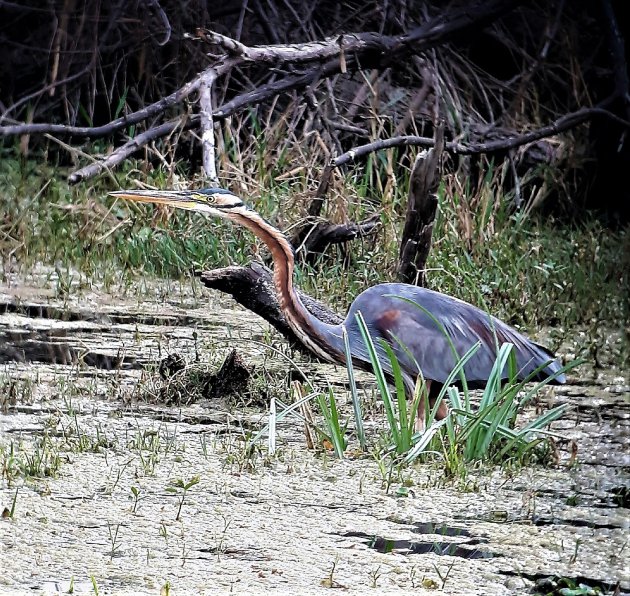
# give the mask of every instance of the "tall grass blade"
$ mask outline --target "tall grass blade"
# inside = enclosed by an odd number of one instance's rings
[[[378,356],[377,352],[366,324],[361,312],[357,312],[356,317],[360,332],[368,353],[375,377],[377,381],[377,386],[383,402],[385,411],[392,435],[393,441],[396,446],[400,446],[400,434],[394,412],[393,403],[385,375]]]
[[[405,386],[403,378],[403,374],[397,358],[390,345],[382,341],[382,346],[386,352],[392,367],[392,373],[395,383],[398,412],[398,422],[400,433],[400,444],[397,445],[399,453],[407,452],[411,445],[412,429],[409,424],[408,420],[407,411],[408,406],[406,396]],[[420,391],[417,399],[422,399],[422,391]]]
[[[320,393],[316,392],[312,392],[288,406],[287,406],[278,400],[276,402],[285,408],[281,412],[276,414],[275,418],[276,424],[279,422],[291,413],[295,413],[298,418],[301,419],[303,418],[295,411],[298,410],[302,404],[312,399]],[[251,439],[251,443],[254,444],[260,440],[270,429],[270,424],[268,423]]]
[[[343,430],[340,426],[338,412],[333,391],[329,389],[328,404],[323,394],[318,394],[317,397],[318,404],[326,422],[326,425],[329,432],[328,438],[330,439],[336,454],[339,459],[343,459],[343,455],[346,447],[345,434],[345,427]]]
[[[276,408],[275,397],[272,396],[270,400],[269,415],[269,420],[268,427],[269,425],[268,442],[268,451],[269,455],[274,455],[276,450]]]
[[[422,454],[440,428],[446,425],[450,418],[448,417],[438,421],[433,422],[425,431],[409,451],[404,459],[404,463],[409,463],[415,460],[418,456]]]
[[[348,336],[346,328],[342,324],[342,333],[344,344],[344,349],[349,382],[350,384],[351,396],[355,420],[355,425],[357,436],[361,449],[365,451],[366,445],[365,434],[364,430],[361,405],[357,390],[351,353]]]
[[[492,368],[482,396],[479,408],[479,417],[472,423],[468,433],[464,433],[461,440],[468,434],[469,438],[466,443],[465,456],[468,460],[483,458],[495,434],[497,426],[502,422],[501,411],[501,405],[503,372],[511,358],[513,362],[512,369],[514,375],[512,379],[516,378],[516,362],[513,344],[505,343],[501,347]],[[489,426],[481,425],[481,420],[489,420]],[[505,402],[509,408],[512,404],[507,399]]]
[[[518,431],[517,436],[511,438],[503,448],[498,452],[494,458],[498,462],[504,457],[513,449],[516,447],[519,442],[527,443],[527,434],[531,433],[550,434],[543,429],[562,416],[568,408],[568,404],[562,404],[542,415]]]

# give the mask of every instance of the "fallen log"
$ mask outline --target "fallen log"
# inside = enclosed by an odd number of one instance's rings
[[[290,327],[281,311],[277,298],[271,270],[259,263],[253,262],[246,266],[232,266],[201,272],[199,276],[202,283],[207,287],[228,294],[244,307],[265,319],[289,341],[293,347],[305,353],[312,354],[304,347]],[[309,296],[298,289],[297,291],[306,308],[319,319],[330,324],[339,324],[344,319],[321,302]]]

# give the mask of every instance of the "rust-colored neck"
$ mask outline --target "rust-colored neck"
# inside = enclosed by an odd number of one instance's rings
[[[280,231],[275,228],[254,211],[250,211],[245,215],[238,213],[232,213],[230,217],[237,223],[245,227],[264,242],[270,250],[274,264],[273,277],[277,296],[282,311],[286,318],[288,323],[302,343],[321,358],[333,362],[339,360],[338,348],[332,346],[330,340],[326,341],[332,332],[336,336],[338,332],[335,326],[328,325],[318,319],[308,311],[300,299],[293,286],[294,258],[293,250],[290,244]]]

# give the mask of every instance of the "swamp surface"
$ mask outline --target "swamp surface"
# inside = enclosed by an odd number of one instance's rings
[[[158,363],[173,353],[217,366],[233,346],[258,373],[258,384],[287,402],[293,376],[286,346],[261,320],[214,292],[164,282],[140,292],[115,295],[85,288],[60,294],[54,273],[27,279],[14,279],[0,286],[0,451],[2,470],[0,489],[0,593],[63,593],[136,594],[259,593],[273,590],[295,593],[325,593],[334,588],[353,593],[525,594],[538,585],[540,594],[553,591],[544,578],[570,578],[605,593],[630,593],[628,528],[630,393],[627,373],[607,366],[606,346],[598,352],[599,369],[587,364],[572,371],[568,385],[546,390],[537,409],[569,402],[570,411],[552,427],[564,439],[557,439],[557,463],[550,467],[471,470],[465,479],[446,480],[438,462],[414,465],[392,475],[372,456],[351,450],[342,462],[329,452],[308,450],[302,421],[290,415],[277,424],[277,454],[269,456],[265,441],[252,451],[244,443],[268,423],[267,401],[202,400],[168,405],[159,399]],[[340,400],[347,394],[345,369],[296,359],[311,381],[322,387],[331,382]],[[365,429],[375,443],[385,423],[373,397],[370,376],[360,376],[361,384],[374,403]],[[571,359],[585,339],[577,330],[564,340],[560,353]],[[619,349],[620,339],[611,333],[610,350]],[[342,408],[344,418],[352,416],[349,401]]]

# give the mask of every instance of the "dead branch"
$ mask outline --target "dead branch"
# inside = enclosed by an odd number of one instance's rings
[[[308,208],[308,215],[312,218],[320,216],[324,201],[331,183],[333,171],[333,167],[328,163],[324,168],[316,193]],[[294,246],[301,244],[299,243],[294,243]]]
[[[218,185],[218,178],[216,169],[215,148],[213,106],[213,86],[218,74],[214,69],[207,69],[202,79],[199,102],[200,106],[201,139],[203,160],[203,169],[206,178],[212,186]]]
[[[208,43],[218,47],[227,54],[217,57],[214,64],[174,93],[147,107],[98,127],[81,127],[50,124],[15,124],[0,127],[0,135],[8,135],[43,133],[92,137],[103,136],[161,114],[169,107],[179,104],[194,91],[202,87],[202,81],[223,76],[236,67],[251,64],[293,65],[312,64],[305,72],[288,74],[276,81],[257,86],[254,90],[240,94],[213,111],[213,120],[222,119],[250,105],[256,104],[285,91],[302,88],[312,84],[317,80],[345,72],[349,69],[373,66],[384,69],[394,60],[446,42],[454,36],[476,27],[480,28],[515,7],[521,0],[484,0],[476,3],[474,7],[466,6],[443,13],[404,34],[392,36],[375,33],[351,33],[303,44],[291,44],[249,47],[234,39],[209,31],[197,31],[201,38]],[[168,134],[178,126],[178,122],[172,121],[151,128],[118,148],[99,164],[94,163],[71,174],[70,183],[84,180],[118,164],[147,143]],[[188,126],[196,126],[206,121],[202,118],[188,119]]]
[[[410,177],[410,184],[406,218],[402,236],[399,255],[398,276],[400,280],[406,283],[424,286],[426,277],[425,267],[430,249],[434,221],[438,203],[436,192],[439,181],[438,169],[444,145],[444,125],[442,124],[436,131],[435,147],[417,156]]]
[[[169,19],[164,10],[159,4],[158,0],[144,0],[147,10],[154,16],[156,12],[159,20],[164,30],[163,37],[157,43],[162,46],[166,44],[170,40],[172,29]]]
[[[583,108],[571,113],[564,115],[551,124],[523,134],[490,141],[466,144],[449,141],[445,143],[445,150],[454,154],[465,155],[485,154],[500,151],[507,151],[535,141],[567,131],[587,121],[595,116],[604,116],[630,129],[630,123],[602,107],[609,104],[613,98],[609,98],[596,107]],[[405,135],[379,140],[356,147],[331,160],[332,167],[338,167],[377,151],[388,148],[409,146],[434,147],[436,142],[433,138],[410,135]]]
[[[321,221],[314,224],[304,226],[291,241],[296,248],[296,252],[306,254],[306,261],[311,262],[319,255],[323,254],[328,246],[332,244],[340,244],[375,233],[380,223],[380,214],[376,213],[362,222],[350,222],[343,224],[333,224],[329,222]]]
[[[225,117],[246,106],[256,103],[281,92],[310,84],[318,72],[321,78],[341,72],[340,57],[344,56],[346,67],[351,62],[355,64],[369,53],[375,53],[381,58],[391,60],[396,54],[416,52],[445,42],[458,32],[463,32],[477,24],[486,23],[497,18],[518,4],[518,0],[491,0],[484,2],[478,2],[476,8],[468,7],[441,15],[404,35],[390,36],[373,33],[352,33],[311,43],[247,47],[236,40],[211,31],[197,30],[198,35],[207,42],[220,47],[229,55],[219,57],[216,63],[170,95],[142,109],[98,127],[81,127],[42,123],[22,123],[0,127],[0,135],[6,136],[42,133],[79,136],[94,138],[107,135],[127,126],[138,123],[164,112],[167,108],[180,103],[199,87],[208,70],[215,69],[219,77],[238,66],[248,63],[286,63],[297,64],[315,61],[323,63],[334,57],[333,62],[294,77],[288,77],[276,86],[272,85],[240,95],[216,110],[215,118]]]
[[[199,115],[194,115],[187,119],[183,118],[176,119],[151,128],[130,140],[122,146],[113,151],[111,154],[102,160],[96,161],[72,173],[68,178],[68,182],[72,185],[95,176],[105,170],[115,167],[131,155],[155,139],[163,137],[171,133],[179,127],[183,129],[193,127],[199,123]]]
[[[339,66],[338,61],[330,61],[329,63],[313,67],[302,73],[295,75],[288,75],[280,79],[267,84],[261,85],[250,91],[239,95],[217,108],[214,113],[216,120],[223,119],[238,112],[251,105],[258,104],[283,92],[299,89],[312,85],[316,81],[320,79],[329,77],[339,72]]]
[[[290,327],[280,309],[277,299],[271,271],[258,262],[252,262],[247,267],[233,266],[211,270],[200,273],[200,279],[206,287],[217,290],[230,295],[242,306],[265,319],[297,348],[308,353]],[[331,324],[339,324],[343,319],[324,304],[298,290],[297,290],[306,308],[319,319]]]
[[[206,71],[202,73],[184,85],[180,89],[140,110],[113,120],[105,125],[94,127],[84,127],[45,123],[17,124],[4,126],[0,126],[0,135],[7,136],[26,134],[48,133],[58,136],[73,136],[95,138],[106,136],[126,127],[136,124],[162,113],[169,108],[182,102],[192,93],[198,90]]]
[[[323,62],[334,58],[343,61],[347,65],[350,60],[355,61],[355,56],[365,56],[369,53],[375,53],[388,61],[398,58],[400,54],[408,54],[410,50],[419,51],[443,42],[450,36],[463,33],[472,28],[481,28],[513,9],[523,0],[485,0],[477,3],[473,6],[466,5],[440,15],[402,35],[391,36],[372,32],[344,34],[313,42],[297,44],[284,44],[249,47],[238,41],[212,31],[198,29],[196,34],[209,44],[218,46],[231,56],[250,62],[273,64],[297,64],[314,61]]]
[[[485,143],[465,144],[450,142],[445,142],[445,150],[455,154],[466,155],[488,153],[507,150],[568,130],[586,121],[595,115],[602,115],[630,129],[630,123],[620,118],[611,112],[600,107],[582,109],[566,115],[549,125],[519,136],[491,141]],[[182,119],[172,120],[152,128],[138,135],[114,151],[105,159],[97,161],[74,172],[67,178],[71,185],[95,176],[105,170],[110,169],[118,165],[131,155],[152,141],[168,135],[181,125],[183,129],[199,126],[200,115],[192,115],[182,124]],[[432,138],[408,135],[383,139],[357,147],[331,160],[330,165],[335,168],[373,152],[388,148],[406,146],[416,146],[433,147],[435,142]],[[219,108],[215,113],[216,119],[223,119],[237,110],[233,105],[229,112]],[[316,204],[321,208],[322,202],[318,200]]]

